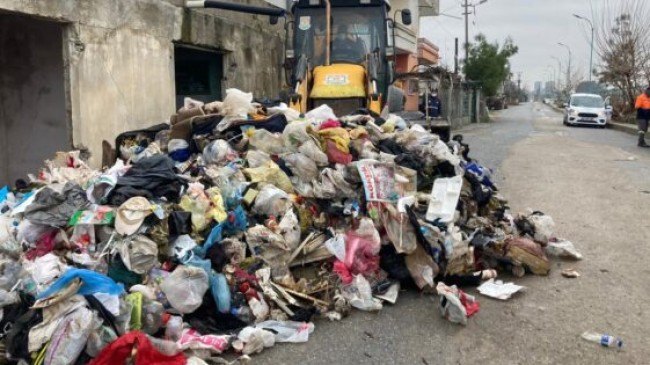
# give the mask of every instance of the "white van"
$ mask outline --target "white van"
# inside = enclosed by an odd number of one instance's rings
[[[572,94],[570,97],[569,102],[565,104],[564,119],[563,121],[564,125],[588,125],[597,126],[604,129],[607,126],[609,111],[612,107],[606,106],[601,96],[594,94]]]

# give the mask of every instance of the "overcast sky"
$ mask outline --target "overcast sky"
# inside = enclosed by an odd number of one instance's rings
[[[522,86],[526,83],[528,88],[532,88],[534,81],[545,81],[551,79],[551,65],[557,71],[558,64],[551,56],[561,58],[564,75],[566,71],[568,51],[556,43],[563,42],[571,48],[572,56],[572,68],[577,67],[582,70],[586,79],[589,66],[590,30],[588,23],[572,17],[573,12],[588,17],[592,17],[592,3],[596,14],[603,6],[603,0],[490,0],[476,7],[476,14],[469,15],[469,34],[470,40],[478,33],[484,33],[488,40],[501,42],[510,35],[519,49],[518,54],[513,57],[511,62],[514,75],[522,72]],[[420,36],[424,36],[440,47],[441,64],[453,69],[454,38],[459,37],[459,51],[463,59],[464,20],[442,15],[437,17],[423,18],[420,24]],[[444,14],[461,17],[463,0],[440,0],[440,11]],[[478,3],[480,0],[470,0],[470,3]],[[594,53],[594,65],[598,62]]]

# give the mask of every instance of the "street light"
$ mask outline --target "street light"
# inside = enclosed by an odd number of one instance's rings
[[[568,51],[569,55],[568,65],[567,72],[567,88],[570,88],[571,81],[570,81],[571,61],[572,56],[571,54],[571,50],[569,46],[561,42],[558,42],[558,45],[565,47]]]
[[[593,65],[593,58],[594,36],[594,28],[593,24],[591,20],[585,17],[575,14],[572,15],[578,19],[579,19],[587,21],[589,23],[591,30],[591,37],[590,54],[590,58],[589,77],[589,81],[592,81]]]

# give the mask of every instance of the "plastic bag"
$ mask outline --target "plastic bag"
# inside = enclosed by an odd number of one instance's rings
[[[259,214],[270,216],[279,217],[291,207],[291,202],[289,196],[285,191],[281,190],[274,186],[270,185],[265,185],[258,194],[253,205],[253,211]]]
[[[404,253],[409,254],[416,250],[417,240],[414,227],[410,222],[407,215],[399,213],[395,207],[391,204],[385,204],[383,209],[380,214],[388,238],[394,245],[398,253]]]
[[[355,275],[361,274],[364,275],[369,275],[375,273],[379,268],[379,258],[376,246],[371,240],[360,236],[356,233],[351,231],[346,234],[346,254],[344,263],[351,273]]]
[[[373,297],[371,288],[369,282],[361,275],[356,275],[351,284],[344,287],[341,294],[347,299],[352,306],[358,309],[366,311],[378,311],[382,309],[381,301]]]
[[[294,209],[289,209],[284,215],[278,224],[278,228],[279,232],[283,237],[287,245],[292,251],[298,248],[301,241],[301,232],[298,219],[293,210]]]
[[[203,297],[209,286],[207,273],[202,269],[195,267],[181,265],[176,268],[169,277],[168,277],[161,283],[160,288],[167,298],[172,307],[181,313],[189,313],[193,312],[200,306],[203,301]]]
[[[275,334],[275,342],[280,343],[284,342],[295,343],[307,342],[309,338],[309,334],[313,332],[315,327],[313,323],[286,321],[278,321],[271,320],[263,322],[254,325],[254,328],[258,328],[270,331]]]
[[[272,347],[275,343],[275,335],[271,332],[260,328],[246,327],[240,331],[238,335],[238,340],[233,343],[233,347],[239,352],[243,353],[245,355],[261,352],[264,348]]]
[[[479,304],[472,295],[470,296],[458,289],[455,285],[450,287],[441,282],[439,282],[436,287],[439,297],[439,309],[443,317],[454,323],[459,323],[463,325],[467,325],[467,318],[479,311]]]
[[[306,118],[310,120],[320,121],[324,121],[332,119],[338,119],[334,113],[332,108],[325,104],[324,104],[306,113]]]
[[[434,278],[439,274],[439,268],[430,255],[425,252],[421,245],[418,245],[415,251],[405,257],[405,264],[413,280],[420,290],[427,289],[432,289],[435,287]]]
[[[329,162],[327,154],[324,153],[318,145],[317,143],[312,140],[308,140],[299,147],[298,151],[313,161],[317,166],[322,167],[328,166]]]
[[[252,105],[253,97],[252,93],[246,93],[240,90],[233,88],[226,89],[226,96],[223,101],[221,114],[228,117],[246,117],[248,113],[254,113],[256,108]]]
[[[81,279],[81,285],[77,293],[81,295],[90,295],[96,293],[104,293],[114,295],[121,295],[124,291],[123,286],[116,283],[111,278],[94,271],[83,269],[70,268],[46,290],[38,295],[36,299],[43,299],[54,295],[62,289],[68,286],[75,279]]]
[[[270,155],[277,155],[281,154],[286,151],[284,146],[284,142],[281,134],[272,133],[264,129],[256,129],[253,134],[250,138],[249,142],[251,146]]]
[[[183,350],[191,349],[198,350],[208,350],[214,353],[221,353],[227,349],[228,349],[231,336],[223,335],[219,336],[215,335],[200,335],[195,329],[185,329],[182,334],[181,337],[177,343]]]
[[[581,260],[583,257],[581,253],[577,251],[573,243],[565,239],[551,239],[545,249],[547,254],[559,257],[576,259],[577,260]]]
[[[288,150],[296,152],[300,146],[309,141],[311,141],[311,136],[307,131],[308,123],[304,122],[294,122],[288,124],[285,128],[282,134],[284,145]]]
[[[23,266],[26,272],[28,272],[37,284],[37,292],[41,292],[46,288],[57,278],[64,272],[67,270],[68,266],[57,255],[50,253],[35,259],[34,261],[24,261]],[[4,286],[1,283],[4,276],[0,280],[0,288]]]
[[[550,216],[542,214],[531,214],[528,218],[534,226],[535,228],[534,240],[543,244],[547,243],[552,236],[555,225],[554,220]]]
[[[348,153],[343,152],[336,147],[336,143],[330,140],[325,140],[325,146],[326,154],[330,163],[347,165],[352,162],[352,155]]]
[[[273,160],[271,158],[267,153],[260,150],[249,150],[246,154],[246,160],[250,168],[255,168],[266,165]]]
[[[308,182],[314,180],[318,177],[319,173],[319,169],[315,162],[308,157],[301,153],[292,153],[281,156],[282,158],[287,164],[292,173],[303,181]]]
[[[89,336],[95,322],[95,316],[94,312],[87,308],[81,307],[65,317],[54,332],[46,353],[44,363],[50,365],[69,365],[74,364],[86,345]]]
[[[248,168],[243,170],[243,173],[249,178],[251,182],[266,182],[279,188],[288,193],[293,193],[293,186],[288,176],[280,169],[278,165],[272,162],[268,162],[267,164],[256,168]]]
[[[233,150],[227,141],[219,139],[212,142],[205,147],[202,155],[204,160],[206,164],[211,164],[222,165],[235,160],[239,157],[237,153],[234,149]]]
[[[85,351],[88,355],[92,357],[96,357],[102,349],[112,342],[118,337],[114,330],[110,326],[106,326],[102,325],[102,319],[98,317],[95,317],[88,339],[86,344]]]
[[[88,365],[106,365],[125,364],[128,359],[134,356],[134,365],[164,364],[167,365],[184,365],[186,362],[185,355],[181,353],[173,354],[169,355],[162,352],[152,344],[151,338],[141,332],[133,331],[118,338],[103,349]],[[161,341],[156,341],[159,348]],[[133,351],[135,347],[138,351]]]
[[[230,311],[231,303],[231,295],[229,286],[226,278],[224,274],[217,273],[210,276],[210,283],[212,295],[217,305],[218,310],[222,313],[227,313]]]
[[[261,225],[257,225],[248,229],[245,234],[246,239],[249,249],[255,257],[260,257],[271,269],[273,278],[280,278],[288,273],[288,261],[291,255],[291,251],[284,239],[281,235],[275,233],[266,227]]]

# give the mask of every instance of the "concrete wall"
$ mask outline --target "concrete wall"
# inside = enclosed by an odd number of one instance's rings
[[[254,92],[255,96],[277,96],[282,80],[280,69],[282,53],[282,23],[273,27],[268,24],[268,17],[256,16],[210,9],[200,10],[183,9],[184,0],[32,0],[28,1],[0,0],[0,9],[57,21],[65,24],[64,45],[64,57],[66,68],[66,105],[72,126],[73,142],[77,147],[84,145],[92,152],[91,163],[97,167],[101,160],[101,141],[105,139],[111,141],[121,132],[164,122],[175,109],[174,60],[174,42],[195,45],[224,52],[225,76],[229,79],[224,81],[225,87],[235,87]],[[263,0],[240,0],[253,5],[265,5]]]
[[[18,178],[25,178],[27,173],[36,173],[46,159],[52,157],[55,151],[71,149],[71,138],[65,103],[62,27],[58,24],[14,15],[0,14],[0,186],[11,184]]]

